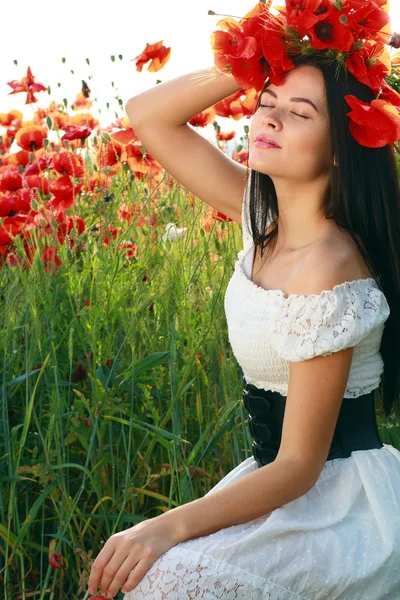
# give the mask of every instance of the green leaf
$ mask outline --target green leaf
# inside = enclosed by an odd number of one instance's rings
[[[163,363],[168,362],[168,358],[170,353],[169,351],[164,351],[162,352],[158,352],[151,354],[140,360],[134,363],[134,371],[137,376],[148,370],[156,367]]]
[[[25,536],[29,528],[33,522],[36,516],[44,501],[55,488],[59,486],[59,482],[60,481],[56,480],[39,496],[33,504],[30,510],[23,523],[16,540],[12,551],[11,555],[8,560],[11,562],[14,556]]]

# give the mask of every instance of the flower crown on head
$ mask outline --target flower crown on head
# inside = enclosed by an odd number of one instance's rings
[[[266,0],[265,4],[260,2],[239,21],[229,16],[216,23],[224,31],[215,31],[210,35],[215,67],[218,71],[231,74],[243,89],[255,88],[257,92],[263,90],[267,77],[272,84],[281,85],[282,75],[295,67],[292,57],[303,55],[316,55],[316,60],[337,65],[336,74],[343,66],[359,81],[368,86],[377,97],[368,104],[351,95],[346,95],[345,99],[352,110],[347,114],[350,119],[350,130],[354,139],[363,146],[374,148],[392,144],[400,139],[400,94],[384,81],[391,73],[391,60],[386,44],[395,46],[397,38],[388,32],[388,0],[286,0],[286,6],[276,7],[278,14],[274,15],[270,11],[272,0]]]

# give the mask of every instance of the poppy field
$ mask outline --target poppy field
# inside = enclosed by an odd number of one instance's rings
[[[92,115],[91,82],[82,81],[73,100],[61,99],[43,82],[37,81],[33,64],[21,80],[8,82],[11,94],[23,94],[32,106],[32,119],[27,121],[17,109],[0,115],[0,596],[6,600],[85,599],[91,564],[108,538],[116,532],[203,495],[231,469],[251,455],[251,440],[242,403],[242,372],[230,348],[223,305],[224,294],[243,240],[240,226],[193,195],[170,176],[144,148],[123,110],[127,98],[119,99],[120,113],[113,122],[103,125]],[[249,121],[257,101],[256,89],[237,92],[188,121],[197,130],[212,124],[218,149],[228,154],[228,141],[235,145],[230,158],[248,166],[247,140]],[[169,49],[160,42],[148,46],[135,61],[138,73],[149,62],[148,71],[159,72],[169,58]],[[400,449],[400,425],[377,414],[382,440]],[[242,134],[220,128],[219,116],[243,123]],[[398,86],[399,53],[393,55],[391,79]]]

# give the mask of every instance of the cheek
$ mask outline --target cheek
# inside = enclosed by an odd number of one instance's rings
[[[299,148],[304,158],[313,159],[318,164],[325,164],[327,160],[330,160],[331,150],[330,129],[325,129],[317,132],[315,130],[308,133],[303,133],[299,142]]]

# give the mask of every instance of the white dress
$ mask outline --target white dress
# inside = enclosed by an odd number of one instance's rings
[[[337,458],[326,462],[315,485],[304,495],[256,519],[177,544],[156,560],[136,587],[124,596],[124,600],[200,600],[400,600],[400,451],[385,443],[382,448],[355,451],[347,458]],[[243,249],[239,252],[234,271],[226,290],[225,307],[230,343],[248,383],[287,395],[290,361],[300,361],[355,346],[345,397],[358,397],[378,387],[384,363],[379,350],[385,322],[390,312],[387,301],[374,279],[368,278],[344,283],[310,296],[290,295],[287,299],[281,290],[265,290],[251,281],[254,246],[243,212],[249,197],[246,192],[242,213]],[[212,488],[207,495],[227,486],[259,468],[253,456],[243,461]]]

